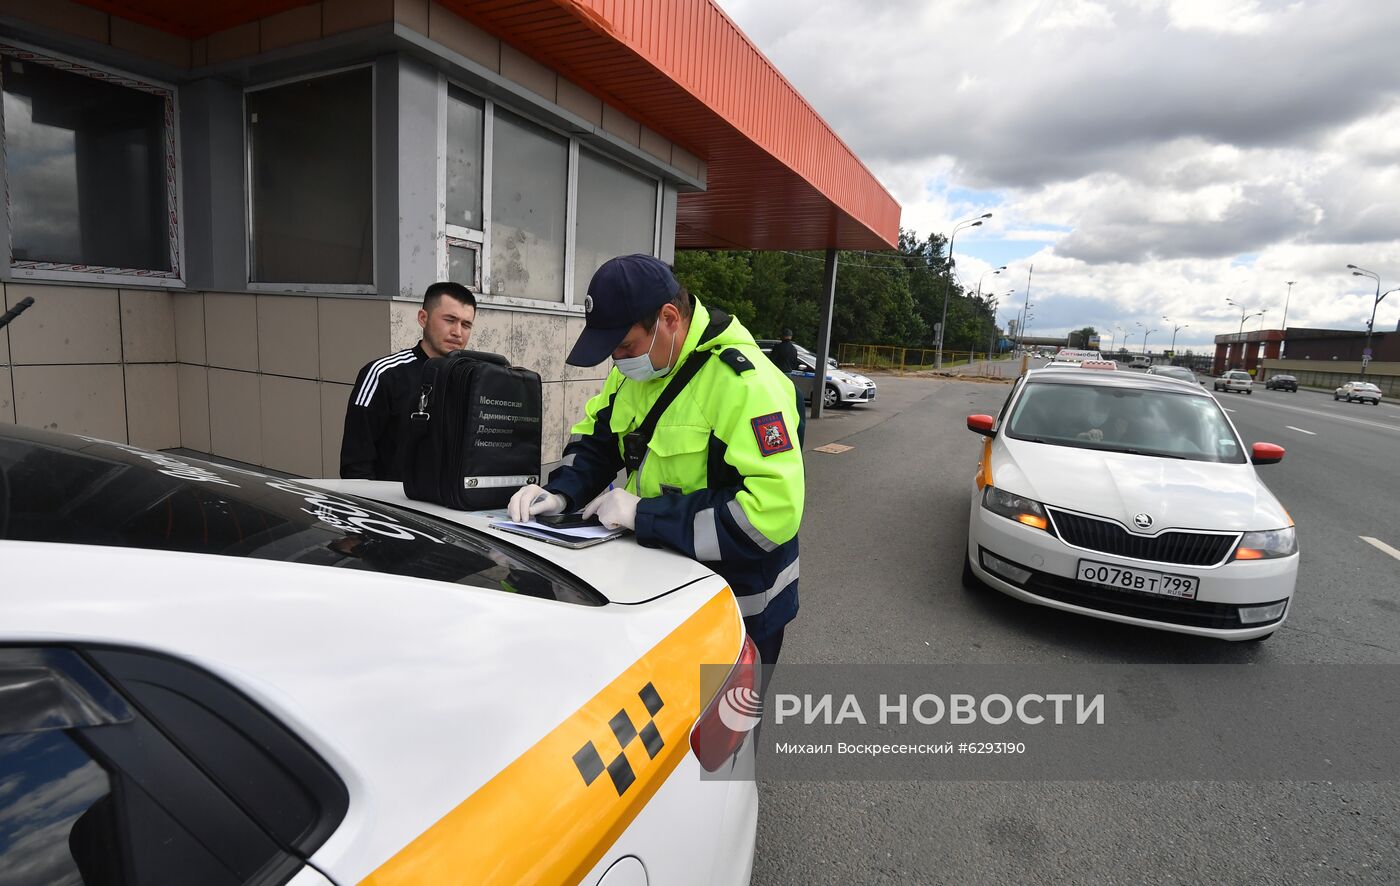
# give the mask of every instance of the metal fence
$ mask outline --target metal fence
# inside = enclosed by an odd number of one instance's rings
[[[862,369],[885,371],[900,373],[934,370],[937,366],[937,349],[842,343],[837,350],[837,361],[842,366],[851,366]],[[992,360],[1008,359],[1010,355],[993,355],[986,352],[944,350],[943,355],[943,369],[949,369]]]

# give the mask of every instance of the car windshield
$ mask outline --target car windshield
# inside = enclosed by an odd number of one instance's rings
[[[1011,415],[1006,432],[1011,438],[1055,445],[1211,462],[1244,463],[1243,449],[1215,399],[1195,394],[1101,385],[1038,382],[1027,384]]]

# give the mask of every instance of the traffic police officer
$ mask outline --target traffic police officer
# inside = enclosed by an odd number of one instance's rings
[[[608,260],[593,276],[585,302],[586,324],[566,360],[573,366],[594,366],[611,356],[614,364],[600,392],[588,402],[559,468],[544,487],[528,484],[513,496],[508,510],[515,521],[566,511],[586,502],[585,514],[596,514],[605,525],[631,528],[642,545],[671,548],[704,563],[729,582],[764,665],[776,662],[785,626],[798,611],[798,531],[804,504],[804,470],[798,433],[803,416],[791,382],[763,356],[750,333],[733,317],[708,309],[681,287],[668,266],[648,255],[627,255]],[[682,385],[657,418],[648,415],[673,382]],[[624,488],[609,487],[624,465],[630,471]],[[655,428],[646,440],[647,424]]]

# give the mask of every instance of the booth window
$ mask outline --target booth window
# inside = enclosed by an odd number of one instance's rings
[[[569,139],[497,107],[494,111],[491,180],[490,293],[562,303],[564,295]]]
[[[364,67],[255,90],[246,94],[247,141],[250,153],[251,279],[253,283],[361,287],[373,286],[373,69]]]
[[[111,72],[0,43],[0,81],[3,85],[3,151],[10,212],[10,266],[18,276],[82,277],[101,274],[180,280],[173,90]]]
[[[580,150],[578,163],[576,232],[574,262],[574,303],[581,302],[593,274],[604,262],[615,256],[635,253],[654,254],[655,245],[658,181],[587,150]]]
[[[480,291],[480,252],[485,233],[484,208],[485,131],[486,109],[485,101],[454,86],[449,88],[447,106],[447,138],[445,154],[447,279],[465,286],[474,291]]]

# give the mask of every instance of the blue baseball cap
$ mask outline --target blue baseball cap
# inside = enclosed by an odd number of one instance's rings
[[[625,337],[632,326],[672,300],[679,290],[679,284],[669,266],[651,255],[633,254],[616,257],[605,262],[592,276],[584,301],[586,324],[566,359],[567,364],[583,367],[595,366],[609,358]]]

